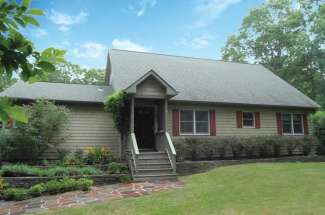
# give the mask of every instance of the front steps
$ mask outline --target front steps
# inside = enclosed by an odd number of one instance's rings
[[[138,156],[136,163],[137,171],[135,171],[133,167],[133,175],[132,173],[134,181],[142,181],[163,180],[172,180],[176,179],[176,175],[174,172],[167,154],[166,152],[148,152],[150,151],[143,152],[142,150]]]

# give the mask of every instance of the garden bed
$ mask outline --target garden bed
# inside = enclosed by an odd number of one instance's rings
[[[11,186],[14,187],[19,187],[28,188],[34,185],[41,183],[45,183],[52,180],[61,179],[65,178],[65,176],[42,177],[37,177],[33,176],[34,177],[2,177],[3,180]],[[94,185],[102,185],[118,183],[124,180],[122,179],[129,176],[128,174],[111,174],[109,175],[99,175],[79,176],[69,176],[69,178],[77,179],[84,178],[90,179],[93,181]]]
[[[202,161],[189,161],[177,162],[177,174],[180,175],[187,175],[205,172],[216,167],[226,166],[230,165],[234,165],[251,163],[255,163],[280,162],[325,162],[325,156],[319,156],[313,155],[315,156],[290,156],[274,158],[267,158],[245,159],[230,159],[224,160]]]

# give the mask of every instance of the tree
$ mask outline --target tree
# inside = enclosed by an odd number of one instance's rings
[[[35,8],[30,8],[31,0],[22,0],[20,4],[16,3],[16,1],[12,1],[0,0],[0,76],[7,76],[7,80],[11,81],[13,76],[16,76],[20,78],[24,81],[34,82],[35,80],[46,78],[48,73],[55,71],[55,64],[59,62],[64,62],[64,57],[65,51],[49,48],[41,52],[36,51],[31,41],[19,32],[23,28],[27,27],[28,25],[39,26],[38,21],[33,17],[44,15],[43,11]],[[19,106],[10,104],[7,99],[2,99],[0,102],[0,117],[2,121],[6,121],[10,117],[17,120],[26,122],[27,118],[23,113],[23,109]]]
[[[91,84],[100,85],[104,84],[105,74],[105,70],[103,69],[88,69],[82,68],[78,65],[67,62],[62,64],[57,65],[56,70],[49,75],[48,79],[45,79],[45,81],[63,83],[67,83],[67,84],[71,83],[78,84]]]
[[[257,63],[263,65],[324,106],[325,104],[325,9],[325,5],[316,0],[271,0],[253,10],[245,17],[238,33],[229,37],[227,42],[223,50],[223,59],[232,61]]]

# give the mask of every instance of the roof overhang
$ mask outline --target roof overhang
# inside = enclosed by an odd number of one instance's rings
[[[145,80],[150,77],[152,77],[156,80],[163,86],[166,88],[166,94],[168,97],[172,97],[177,95],[178,93],[174,87],[173,87],[166,81],[153,70],[150,70],[141,77],[134,82],[126,88],[125,87],[124,92],[132,94],[136,94],[137,88],[137,86],[143,82]]]

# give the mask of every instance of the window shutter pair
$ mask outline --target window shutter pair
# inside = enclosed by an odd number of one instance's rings
[[[278,112],[276,114],[277,129],[278,135],[283,135],[283,129],[282,114]],[[307,114],[303,114],[302,116],[303,118],[303,122],[304,134],[307,135],[309,134],[308,122],[307,118]]]
[[[243,123],[242,119],[243,121],[243,112],[241,111],[236,111],[236,116],[237,128],[242,128]],[[256,130],[257,129],[261,128],[260,116],[260,112],[254,112],[255,126]]]
[[[179,136],[180,134],[180,114],[178,109],[174,109],[172,112],[172,126],[173,136]],[[215,136],[216,134],[216,121],[215,112],[214,110],[210,110],[209,113],[209,119],[210,125],[209,123],[210,131],[210,136]]]

